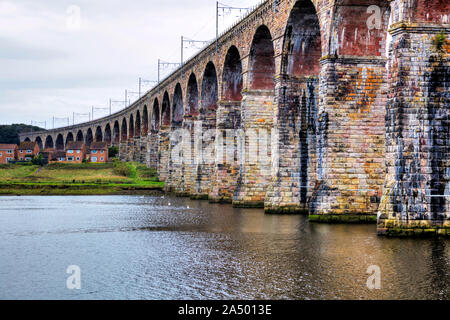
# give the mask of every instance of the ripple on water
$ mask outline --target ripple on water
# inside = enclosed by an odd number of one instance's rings
[[[306,217],[298,215],[286,216],[266,215],[260,210],[235,209],[229,206],[169,197],[115,196],[101,197],[1,197],[0,222],[0,299],[295,299],[449,299],[449,240],[409,240],[377,238],[374,226],[357,226],[309,224]],[[79,265],[82,271],[83,289],[75,294],[65,288],[66,270],[69,265]],[[371,265],[379,265],[382,271],[382,289],[374,291],[367,290],[367,268]]]

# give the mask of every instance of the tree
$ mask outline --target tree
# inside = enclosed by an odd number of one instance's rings
[[[40,154],[36,156],[31,160],[33,161],[31,161],[33,165],[37,165],[42,166],[44,165],[44,161],[43,156],[44,155]]]
[[[7,144],[18,144],[20,143],[19,134],[23,132],[39,131],[46,130],[41,128],[24,124],[13,124],[11,125],[4,125],[0,126],[0,143]]]
[[[117,157],[118,153],[119,155],[119,151],[118,147],[114,146],[113,146],[109,148],[109,158],[113,158]]]

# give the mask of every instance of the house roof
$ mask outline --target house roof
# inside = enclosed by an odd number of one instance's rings
[[[37,144],[36,142],[21,142],[19,146],[19,149],[23,150],[27,149],[28,150],[33,150]]]
[[[15,144],[0,144],[0,150],[12,150],[10,149],[14,150],[18,148],[19,147]]]
[[[66,150],[82,150],[84,147],[84,143],[82,142],[68,142],[66,146]]]
[[[52,160],[58,160],[60,158],[66,158],[66,152],[64,151],[57,151],[52,154]]]
[[[108,149],[107,145],[108,146],[106,142],[92,142],[90,145],[89,149],[92,150],[106,150]]]

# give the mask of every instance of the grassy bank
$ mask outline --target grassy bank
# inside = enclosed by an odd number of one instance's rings
[[[52,164],[45,167],[41,167],[30,165],[0,165],[0,195],[107,195],[130,194],[153,194],[162,190],[164,183],[158,181],[156,171],[140,164],[115,162],[106,164]]]

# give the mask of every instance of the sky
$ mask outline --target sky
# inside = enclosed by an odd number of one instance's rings
[[[125,90],[138,92],[139,77],[148,80],[157,80],[157,60],[180,63],[180,46],[181,36],[196,40],[211,40],[215,38],[215,22],[216,0],[131,0],[127,1],[119,0],[0,0],[0,124],[24,123],[37,125],[51,130],[55,116],[55,127],[61,127],[73,122],[73,113],[76,112],[75,123],[89,121],[87,115],[95,106],[94,117],[98,118],[108,114],[109,100],[124,101]],[[220,31],[224,30],[246,12],[225,10],[219,19]],[[222,0],[223,4],[236,7],[248,8],[257,5],[261,0]],[[185,58],[194,54],[201,48],[185,48]],[[125,107],[119,103],[113,103],[113,113]],[[169,74],[171,70],[164,70],[163,76]],[[151,88],[143,86],[143,91]]]

